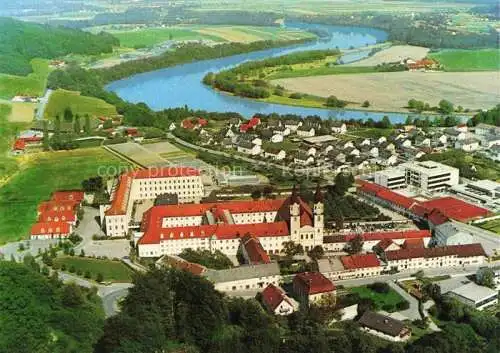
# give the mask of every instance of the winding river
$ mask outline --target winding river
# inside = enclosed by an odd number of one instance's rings
[[[334,26],[299,23],[289,23],[288,27],[309,30],[315,29],[329,35],[313,42],[282,48],[277,48],[254,52],[222,58],[191,63],[135,75],[109,84],[106,89],[116,92],[121,98],[134,103],[143,102],[155,110],[159,110],[187,105],[192,109],[223,112],[238,112],[244,116],[249,117],[258,112],[267,114],[271,113],[307,115],[317,115],[323,118],[353,119],[367,119],[380,120],[385,114],[394,122],[403,122],[408,114],[398,113],[364,112],[345,109],[325,109],[298,107],[257,101],[229,95],[216,91],[202,83],[202,78],[209,72],[217,72],[240,64],[246,61],[257,60],[288,54],[294,52],[311,50],[328,49],[337,47],[341,49],[359,48],[385,41],[387,37],[386,33],[380,30],[368,28]],[[362,50],[347,54],[342,58],[345,63],[361,59],[368,55],[368,50]]]

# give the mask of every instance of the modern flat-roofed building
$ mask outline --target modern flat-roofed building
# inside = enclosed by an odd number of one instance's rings
[[[428,192],[436,192],[444,190],[459,183],[459,170],[455,168],[439,163],[432,161],[425,161],[421,162],[410,162],[404,163],[395,168],[388,169],[375,174],[375,182],[378,184],[390,189],[404,188],[406,186],[413,186]]]
[[[498,291],[487,287],[480,286],[472,282],[471,283],[465,284],[448,292],[447,295],[454,298],[463,303],[478,310],[482,310],[490,306],[497,305],[498,303]]]
[[[500,183],[494,181],[488,180],[476,180],[478,181],[473,181],[463,184],[456,185],[451,187],[450,191],[467,200],[483,205],[485,207],[495,211],[500,209]]]

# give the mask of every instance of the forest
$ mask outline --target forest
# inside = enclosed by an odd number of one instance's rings
[[[104,322],[104,315],[100,299],[97,295],[97,290],[83,288],[75,284],[64,285],[59,280],[55,271],[52,275],[43,275],[40,271],[40,265],[30,256],[24,258],[24,264],[0,261],[0,337],[0,353],[93,353],[93,345],[102,334]],[[41,271],[47,274],[49,271]]]
[[[5,73],[15,75],[26,75],[32,72],[30,61],[34,58],[38,58],[51,59],[60,57],[71,53],[75,54],[92,55],[102,53],[108,53],[112,52],[114,46],[120,45],[118,40],[111,35],[106,33],[101,33],[96,35],[78,30],[69,29],[24,22],[9,18],[0,18],[0,73]]]

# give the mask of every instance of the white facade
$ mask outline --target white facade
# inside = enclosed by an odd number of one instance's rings
[[[315,129],[313,128],[307,129],[299,128],[301,129],[297,129],[297,135],[301,137],[314,137],[315,135]]]
[[[393,268],[399,271],[412,270],[417,270],[430,268],[453,267],[462,267],[470,265],[482,265],[485,261],[485,256],[478,256],[462,257],[455,255],[449,255],[445,256],[409,258],[394,260],[387,260],[387,268],[389,269]]]
[[[276,134],[272,136],[270,140],[273,143],[278,143],[283,142],[284,138],[283,135],[279,134]]]
[[[391,168],[393,169],[388,169],[377,172],[374,175],[374,179],[375,183],[383,186],[392,190],[396,189],[405,188],[406,186],[406,174],[404,170],[399,168]]]
[[[453,221],[449,221],[435,227],[434,236],[437,244],[441,246],[457,245],[461,245],[470,244],[474,243],[474,238],[472,234],[461,227],[458,222]]]
[[[280,150],[280,151],[276,153],[267,151],[264,151],[264,157],[266,158],[270,158],[274,160],[282,160],[286,158],[286,153],[284,150]]]
[[[258,155],[261,153],[261,149],[260,145],[253,144],[251,148],[250,146],[249,148],[239,145],[237,146],[237,150],[238,152],[250,155]]]
[[[488,288],[483,286],[476,285],[475,283],[469,283],[462,286],[452,290],[447,293],[447,295],[456,299],[464,304],[474,308],[480,311],[488,307],[498,305],[498,291],[493,289]]]

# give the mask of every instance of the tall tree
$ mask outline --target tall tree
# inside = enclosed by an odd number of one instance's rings
[[[73,113],[70,107],[66,107],[64,110],[63,117],[65,122],[72,122],[73,120]]]
[[[84,130],[87,135],[90,135],[91,133],[91,126],[90,117],[87,113],[85,116],[85,123]]]
[[[74,120],[74,131],[77,135],[78,134],[81,132],[80,117],[78,114],[76,114]]]

